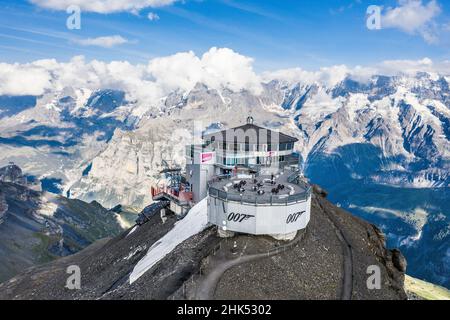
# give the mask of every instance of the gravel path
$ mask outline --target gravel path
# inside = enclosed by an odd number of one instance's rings
[[[303,239],[304,230],[292,241],[281,245],[266,252],[262,253],[255,253],[247,254],[244,246],[239,253],[230,254],[232,248],[229,244],[227,248],[221,248],[216,255],[209,257],[207,268],[204,271],[204,275],[197,280],[198,285],[193,298],[197,300],[213,299],[216,288],[219,282],[226,271],[234,267],[238,267],[247,263],[275,256],[292,248]],[[342,248],[343,257],[342,264],[342,283],[340,293],[340,299],[345,300],[351,300],[353,287],[353,264],[352,247],[350,243],[336,218],[317,201],[314,202],[326,213],[326,220],[330,225],[334,231],[339,242]],[[231,239],[226,242],[230,243]]]
[[[200,284],[196,292],[194,300],[208,300],[213,299],[216,287],[223,274],[230,268],[253,261],[268,258],[280,254],[296,244],[303,239],[304,232],[300,232],[295,239],[289,242],[263,253],[251,254],[245,254],[245,246],[237,258],[231,259],[224,254],[228,249],[222,249],[220,253],[221,253],[210,258],[209,265],[209,270],[203,279],[199,279]]]
[[[346,236],[344,231],[340,227],[340,225],[332,213],[324,209],[322,205],[318,201],[318,204],[326,214],[328,219],[333,226],[335,230],[336,235],[341,243],[343,250],[343,281],[341,293],[341,300],[351,300],[352,296],[353,286],[353,262],[352,247]]]

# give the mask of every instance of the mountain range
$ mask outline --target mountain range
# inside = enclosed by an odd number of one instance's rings
[[[409,262],[407,274],[450,287],[450,208],[449,204],[450,106],[449,76],[421,72],[414,75],[385,76],[377,75],[364,80],[348,77],[337,83],[327,84],[323,82],[294,79],[267,79],[261,83],[261,93],[246,89],[238,90],[224,86],[218,89],[199,82],[191,90],[175,89],[156,101],[149,102],[143,113],[142,102],[135,101],[124,89],[91,89],[71,87],[49,91],[40,96],[0,96],[0,164],[16,163],[30,176],[40,181],[44,190],[88,202],[95,201],[108,208],[123,204],[142,209],[151,202],[149,188],[158,181],[163,159],[178,165],[184,165],[184,146],[194,140],[196,130],[230,127],[244,123],[247,116],[251,115],[257,124],[285,132],[300,139],[295,148],[301,157],[301,166],[309,179],[327,189],[331,200],[339,206],[378,225],[387,236],[387,246],[400,248]]]

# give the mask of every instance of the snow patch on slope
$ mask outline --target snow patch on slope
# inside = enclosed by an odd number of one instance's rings
[[[52,217],[57,210],[58,206],[54,203],[50,202],[45,202],[41,204],[38,210],[38,214],[42,215],[43,216]]]
[[[135,266],[130,276],[130,285],[168,254],[177,246],[184,241],[205,229],[207,225],[207,198],[205,198],[192,208],[186,216],[185,218],[177,222],[172,230],[170,231],[150,248],[147,254]]]
[[[135,232],[138,227],[137,225],[133,227],[126,236],[127,237],[131,235],[131,234]]]
[[[335,112],[342,107],[342,98],[334,99],[328,94],[324,88],[319,88],[316,94],[311,97],[304,105],[301,110],[301,116],[306,117],[313,123],[317,123],[326,116]]]
[[[121,227],[121,228],[125,230],[130,228],[132,226],[130,222],[126,221],[120,214],[115,214],[116,219],[119,224]],[[133,230],[129,233],[131,234],[134,230]]]

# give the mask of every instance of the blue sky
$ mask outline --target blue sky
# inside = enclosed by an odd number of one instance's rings
[[[186,0],[159,7],[147,7],[130,12],[125,9],[109,13],[99,13],[81,9],[81,30],[69,30],[66,26],[67,12],[58,8],[51,8],[51,1],[37,0],[32,3],[28,1],[10,1],[0,0],[0,62],[27,62],[51,57],[64,62],[76,55],[83,55],[88,59],[109,60],[125,60],[135,63],[145,63],[151,58],[191,50],[200,55],[213,46],[230,48],[242,54],[255,59],[254,66],[257,71],[271,70],[298,66],[307,69],[316,69],[320,67],[341,64],[350,66],[374,64],[384,60],[430,58],[437,61],[450,60],[450,5],[448,1],[434,0],[440,10],[422,24],[404,28],[391,21],[391,27],[378,30],[368,30],[366,26],[366,10],[369,5],[383,5],[383,11],[403,6],[410,1],[415,1],[425,8],[432,0],[395,0],[391,1],[337,0],[322,1],[312,0]],[[107,48],[84,42],[88,38],[119,36],[127,42]],[[425,31],[434,35],[435,40],[431,42],[424,38]],[[150,11],[160,18],[152,21],[147,17]]]

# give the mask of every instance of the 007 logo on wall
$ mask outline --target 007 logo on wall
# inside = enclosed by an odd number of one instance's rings
[[[306,212],[304,211],[300,211],[302,212],[298,212],[291,214],[289,214],[286,220],[286,224],[288,224],[296,222],[300,216],[304,213]]]
[[[230,212],[232,213],[228,214],[227,219],[228,221],[239,222],[239,223],[249,219],[252,217],[255,217],[252,215],[245,214]]]

